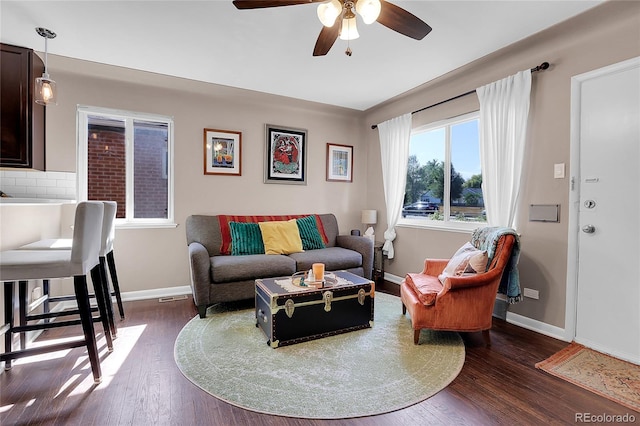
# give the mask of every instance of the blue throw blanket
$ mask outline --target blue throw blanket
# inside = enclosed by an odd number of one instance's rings
[[[513,304],[522,300],[519,278],[518,263],[520,252],[520,247],[519,236],[513,229],[504,227],[486,227],[476,229],[472,235],[471,242],[476,248],[487,251],[488,259],[488,265],[491,263],[494,255],[499,238],[504,235],[514,235],[515,241],[511,255],[504,270],[498,292],[502,294],[506,294],[508,303]]]

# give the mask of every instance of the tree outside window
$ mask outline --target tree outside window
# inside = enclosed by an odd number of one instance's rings
[[[437,222],[450,224],[486,222],[486,218],[482,193],[482,176],[480,168],[478,126],[478,114],[474,113],[414,130],[411,138],[404,203],[402,215],[406,222],[420,222],[427,224]]]

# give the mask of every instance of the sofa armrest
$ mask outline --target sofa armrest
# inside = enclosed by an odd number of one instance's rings
[[[364,277],[367,279],[372,279],[374,248],[373,240],[363,236],[343,235],[338,235],[336,239],[336,245],[343,248],[354,250],[362,255],[362,266],[364,273]]]
[[[211,265],[209,253],[203,245],[197,242],[192,242],[188,247],[191,284],[194,301],[197,306],[209,304],[209,294],[211,282],[211,275],[210,273]]]

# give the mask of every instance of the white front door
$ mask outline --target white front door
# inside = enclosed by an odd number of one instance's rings
[[[628,61],[575,77],[573,83],[573,108],[579,108],[579,113],[572,116],[580,122],[574,124],[573,130],[578,132],[577,144],[578,170],[572,170],[574,190],[574,213],[577,217],[570,232],[577,233],[576,270],[575,341],[597,350],[640,364],[640,84],[640,59]]]

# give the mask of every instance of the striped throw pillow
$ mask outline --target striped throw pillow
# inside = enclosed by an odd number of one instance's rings
[[[325,247],[322,237],[318,229],[315,216],[308,216],[296,219],[296,221],[303,246],[303,250],[321,249]]]
[[[265,250],[259,225],[256,223],[229,222],[229,226],[231,235],[231,255],[237,255],[264,254]]]

